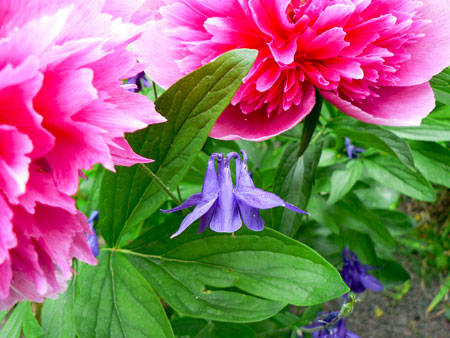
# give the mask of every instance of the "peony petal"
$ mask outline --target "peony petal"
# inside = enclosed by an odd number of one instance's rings
[[[433,92],[429,83],[408,87],[382,87],[374,92],[380,97],[371,96],[359,104],[355,102],[352,103],[339,97],[334,93],[327,91],[320,91],[323,97],[343,112],[357,119],[367,123],[392,126],[416,126],[420,125],[422,119],[428,115],[435,107],[435,101]]]
[[[315,97],[314,88],[310,85],[304,84],[304,90],[301,104],[291,107],[288,111],[284,111],[277,115],[273,113],[269,118],[265,108],[253,112],[249,114],[243,114],[238,105],[237,106],[229,105],[219,118],[211,131],[210,136],[218,139],[229,140],[243,139],[255,141],[263,141],[279,134],[293,127],[310,113],[315,103]]]
[[[152,22],[147,26],[147,30],[142,35],[140,39],[133,43],[132,48],[139,56],[139,60],[140,62],[148,65],[145,71],[149,78],[165,89],[169,87],[183,76],[174,60],[178,58],[179,54],[172,46],[175,42],[164,38],[164,33],[165,25],[161,20]]]
[[[450,65],[450,29],[448,29],[448,21],[450,17],[450,2],[446,0],[422,0],[423,4],[423,14],[421,18],[425,20],[430,20],[431,22],[422,26],[418,32],[425,35],[416,42],[405,48],[411,56],[411,59],[401,64],[399,71],[395,74],[401,79],[397,84],[401,86],[409,86],[421,84],[429,80],[444,69]]]

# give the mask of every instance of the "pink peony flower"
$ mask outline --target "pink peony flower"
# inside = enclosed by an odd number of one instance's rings
[[[160,0],[153,8],[151,26],[133,46],[140,60],[149,64],[145,72],[165,89],[186,74],[213,60],[226,51],[238,48],[251,48],[259,51],[256,62],[229,106],[220,117],[209,136],[221,139],[235,139],[264,140],[293,127],[310,113],[315,103],[315,88],[329,101],[347,114],[368,123],[388,125],[417,125],[434,107],[434,95],[427,81],[450,64],[450,31],[447,26],[450,15],[450,2],[445,0],[210,0]]]
[[[76,210],[73,199],[69,196],[77,192],[80,169],[90,169],[94,163],[100,163],[108,169],[114,170],[114,165],[127,165],[150,161],[134,153],[124,138],[124,134],[166,120],[155,111],[152,103],[142,96],[128,91],[121,87],[121,79],[134,75],[140,71],[133,54],[126,49],[128,44],[138,38],[144,26],[138,25],[133,13],[145,1],[136,1],[134,7],[122,0],[93,1],[73,0],[0,0],[0,311],[20,300],[42,301],[44,297],[51,297],[64,290],[66,282],[72,275],[71,261],[75,257],[89,264],[97,263],[88,246],[86,233],[90,233],[86,217]]]

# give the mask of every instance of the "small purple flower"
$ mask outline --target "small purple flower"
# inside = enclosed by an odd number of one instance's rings
[[[259,214],[259,209],[267,209],[282,206],[298,213],[307,214],[307,213],[284,201],[278,196],[255,187],[248,171],[246,152],[242,150],[243,162],[241,163],[239,154],[232,152],[225,157],[221,154],[212,154],[209,160],[201,193],[194,194],[179,206],[170,210],[161,210],[165,213],[178,211],[196,205],[195,209],[182,222],[179,229],[171,238],[177,236],[200,217],[200,224],[199,233],[203,232],[208,226],[215,232],[236,232],[242,225],[242,221],[250,230],[261,231],[264,227],[264,223]],[[229,165],[232,158],[236,159],[236,187],[233,186]],[[214,165],[217,160],[217,173]]]
[[[307,329],[317,329],[321,327],[325,327],[321,330],[312,332],[312,337],[315,338],[361,338],[353,332],[346,330],[346,319],[344,318],[338,319],[339,311],[331,312],[319,313],[318,317],[315,322],[305,327]],[[334,323],[331,325],[329,324]]]
[[[136,75],[128,79],[126,82],[127,85],[134,85],[137,87],[128,89],[130,91],[135,92],[139,92],[144,88],[150,87],[151,85],[144,72],[141,72]]]
[[[383,285],[373,276],[368,274],[367,271],[374,268],[368,265],[362,265],[359,261],[357,257],[352,251],[345,247],[342,253],[342,257],[344,262],[343,268],[340,272],[343,279],[348,286],[352,292],[361,293],[368,289],[378,292],[383,290]]]
[[[351,140],[349,138],[345,138],[345,144],[347,155],[350,160],[355,159],[359,157],[359,153],[361,153],[365,152],[365,149],[363,148],[355,147],[355,146],[351,144]]]
[[[88,239],[88,243],[94,256],[97,257],[99,253],[99,249],[97,237],[96,233],[94,229],[94,224],[97,219],[98,221],[99,214],[96,210],[91,213],[89,219],[88,217],[88,221],[91,231],[92,231],[92,235],[87,235]]]

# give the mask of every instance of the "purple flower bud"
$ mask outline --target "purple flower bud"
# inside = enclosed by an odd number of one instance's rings
[[[199,234],[209,226],[215,232],[235,232],[244,224],[251,230],[260,231],[264,229],[264,223],[259,214],[259,209],[268,209],[280,206],[285,207],[297,213],[308,214],[283,200],[278,196],[255,187],[248,171],[246,152],[242,150],[243,161],[241,162],[239,154],[232,152],[225,157],[221,154],[212,154],[209,160],[201,193],[194,194],[179,206],[170,210],[161,210],[165,213],[178,211],[196,205],[195,209],[182,222],[179,229],[171,238],[177,236],[200,217],[200,223]],[[236,162],[236,187],[233,186],[229,163],[233,157]],[[215,165],[216,160],[218,164],[216,172]]]
[[[150,85],[151,85],[144,72],[141,72],[136,75],[130,78],[126,81],[126,84],[131,85],[135,85],[136,87],[137,88],[129,89],[129,91],[135,92],[139,92],[144,88],[150,87]]]
[[[365,152],[365,149],[363,148],[355,147],[355,146],[351,144],[351,140],[349,138],[345,138],[345,144],[347,155],[350,160],[355,159],[359,157],[359,153],[361,153]]]
[[[359,261],[357,257],[352,251],[345,247],[342,253],[342,257],[344,262],[343,268],[340,272],[343,279],[348,286],[352,292],[361,293],[368,289],[378,292],[383,290],[383,285],[373,276],[368,274],[367,271],[373,268],[368,265],[362,265]]]
[[[88,217],[88,221],[91,231],[92,231],[92,235],[87,235],[88,239],[88,243],[92,252],[95,257],[97,257],[99,253],[99,249],[97,237],[96,233],[94,229],[94,224],[97,219],[98,221],[99,214],[96,210],[91,213],[89,219]]]

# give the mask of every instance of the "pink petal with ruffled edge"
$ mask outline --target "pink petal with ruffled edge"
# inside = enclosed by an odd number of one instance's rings
[[[147,65],[145,71],[151,79],[158,83],[162,88],[166,89],[169,87],[183,76],[175,62],[179,55],[178,51],[172,48],[173,42],[168,40],[164,39],[164,34],[165,24],[161,21],[153,21],[147,26],[147,30],[143,33],[140,39],[133,43],[133,49],[139,56],[139,61]]]
[[[408,87],[383,87],[376,91],[377,97],[373,96],[368,98],[361,103],[352,103],[341,98],[332,92],[320,91],[323,97],[343,112],[357,119],[367,123],[382,125],[399,126],[416,126],[420,125],[422,119],[430,113],[435,108],[435,101],[433,92],[429,83]]]
[[[33,147],[31,142],[28,136],[19,132],[16,127],[4,125],[0,125],[0,188],[12,203],[17,203],[18,196],[24,193],[29,176],[28,167],[31,161],[27,155],[32,151]]]
[[[246,139],[254,141],[262,141],[279,134],[294,126],[306,116],[310,113],[315,103],[315,95],[313,86],[306,86],[302,99],[302,104],[294,106],[289,110],[277,115],[272,115],[268,118],[265,107],[257,111],[250,114],[243,114],[239,107],[231,105],[222,113],[212,130],[210,136],[215,138],[227,140]]]
[[[303,85],[313,85],[338,102],[336,96],[346,101],[359,108],[343,110],[368,122],[395,125],[417,124],[431,109],[430,91],[423,87],[397,91],[391,88],[400,85],[418,85],[424,83],[450,63],[450,36],[444,22],[449,16],[450,5],[443,1],[373,0],[368,1],[233,0],[225,2],[220,0],[200,1],[167,0],[166,5],[159,8],[159,15],[154,15],[152,26],[136,44],[139,58],[149,64],[146,71],[153,80],[167,87],[183,76],[231,49],[252,48],[259,51],[256,62],[232,101],[233,107],[227,108],[214,127],[210,136],[223,139],[237,139],[262,140],[289,128],[302,120],[310,109],[296,107],[303,105],[302,89]],[[412,93],[420,93],[420,106],[407,114],[394,107],[411,106]],[[265,114],[275,121],[273,131],[270,123],[261,124]],[[294,111],[301,114],[295,118],[291,116]],[[376,99],[381,94],[387,101]],[[394,93],[400,95],[395,101]],[[387,102],[394,106],[389,108]]]
[[[444,0],[421,0],[424,4],[423,9],[422,19],[432,21],[428,24],[423,26],[418,31],[425,35],[415,43],[405,48],[411,56],[410,60],[404,62],[399,70],[396,74],[400,79],[397,85],[408,86],[420,84],[430,80],[435,75],[450,65],[450,30],[448,26],[448,22],[450,17],[450,1]]]
[[[50,0],[44,1],[30,1],[0,2],[0,136],[0,167],[0,304],[0,310],[5,310],[18,301],[29,300],[41,302],[47,297],[55,297],[66,288],[67,281],[72,275],[72,261],[74,257],[90,264],[96,264],[85,235],[91,232],[86,217],[76,210],[74,200],[69,196],[76,192],[81,169],[87,169],[99,162],[114,171],[114,164],[132,164],[151,161],[135,154],[124,139],[125,133],[144,128],[149,124],[166,121],[154,110],[154,104],[141,95],[126,92],[121,86],[121,79],[134,75],[143,69],[131,52],[126,49],[127,45],[138,37],[144,27],[131,22],[141,22],[145,17],[133,10],[143,6],[143,1],[130,4],[120,0],[91,1],[69,0]]]

